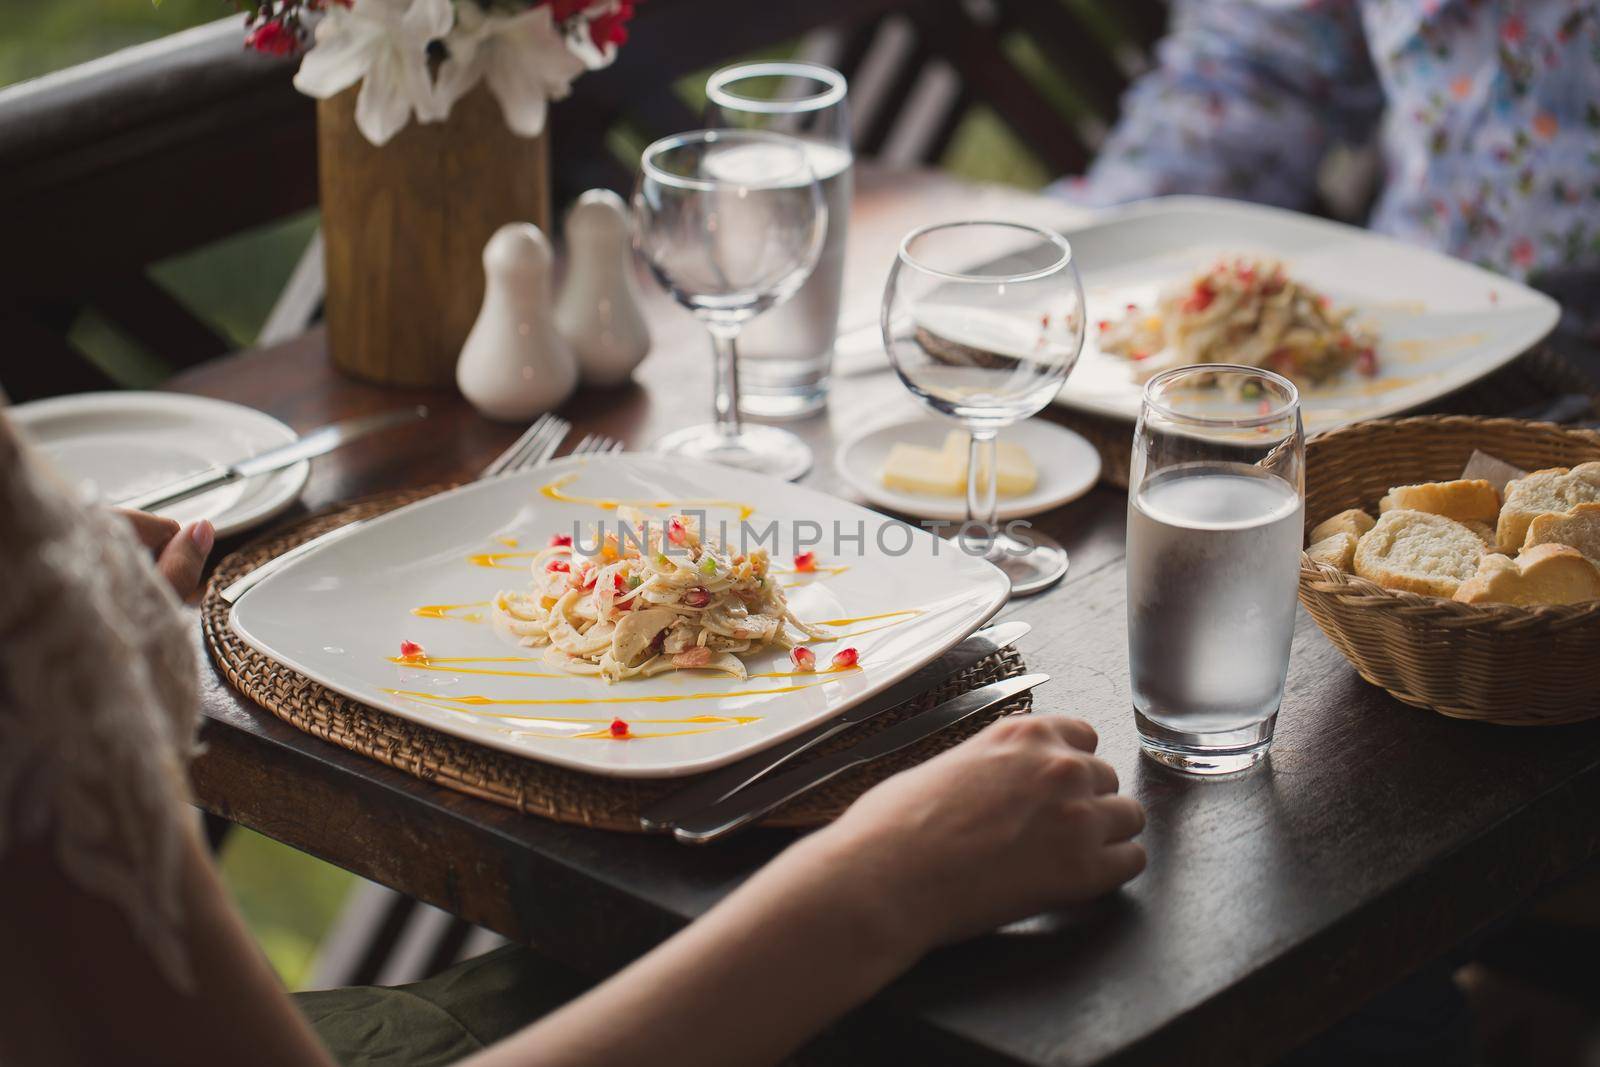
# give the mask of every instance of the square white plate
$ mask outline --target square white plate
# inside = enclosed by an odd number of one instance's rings
[[[1355,309],[1355,319],[1377,328],[1379,373],[1371,379],[1352,372],[1327,385],[1302,389],[1302,415],[1308,434],[1350,422],[1402,412],[1478,380],[1527,350],[1550,332],[1559,317],[1559,306],[1544,294],[1476,266],[1357,228],[1280,209],[1208,197],[1172,197],[1145,201],[1068,234],[1085,289],[1088,329],[1082,356],[1055,402],[1064,406],[1133,421],[1138,415],[1143,388],[1130,361],[1098,351],[1096,322],[1120,318],[1129,303],[1150,308],[1167,285],[1185,281],[1220,257],[1252,256],[1282,260],[1290,276],[1328,295],[1335,306]]]
[[[667,778],[711,769],[783,739],[887,687],[968,636],[1005,604],[1010,584],[998,569],[919,529],[815,491],[740,471],[646,454],[559,460],[543,468],[469,485],[398,510],[290,565],[250,590],[232,610],[232,628],[251,646],[333,690],[431,727],[509,752],[601,775]],[[555,672],[536,649],[524,649],[493,632],[487,603],[498,590],[528,588],[528,556],[557,534],[616,519],[599,501],[660,502],[645,514],[663,517],[687,501],[701,501],[710,532],[726,520],[729,545],[739,546],[739,503],[754,509],[744,530],[771,550],[775,570],[788,569],[798,542],[820,536],[815,575],[779,574],[796,614],[809,622],[846,619],[829,628],[839,640],[811,642],[824,669],[837,649],[853,645],[859,652],[860,670],[738,681],[726,675],[691,670],[614,683]],[[745,659],[751,675],[791,671],[786,652],[770,651]],[[395,663],[403,639],[421,643],[430,659],[429,669]],[[613,716],[628,721],[636,737],[618,740],[606,733]]]

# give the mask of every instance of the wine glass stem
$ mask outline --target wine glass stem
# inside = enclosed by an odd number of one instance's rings
[[[714,403],[717,432],[724,437],[737,437],[741,431],[738,403],[739,391],[736,340],[739,330],[737,326],[713,325],[708,328],[711,334],[714,351]]]
[[[992,540],[997,524],[997,465],[996,432],[992,430],[980,430],[972,429],[970,435],[966,507],[968,524],[982,525],[985,538]]]

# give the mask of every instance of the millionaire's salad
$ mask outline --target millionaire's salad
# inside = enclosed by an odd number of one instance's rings
[[[1141,378],[1172,366],[1222,362],[1261,367],[1280,373],[1302,385],[1322,385],[1352,369],[1367,377],[1377,374],[1376,340],[1371,331],[1354,325],[1350,309],[1335,309],[1328,297],[1287,276],[1280,263],[1242,258],[1221,260],[1180,287],[1165,291],[1151,310],[1130,303],[1121,318],[1099,322],[1099,349],[1137,363]]]
[[[619,529],[595,536],[593,554],[584,554],[569,535],[557,535],[534,557],[532,589],[500,592],[492,602],[495,628],[526,646],[547,648],[546,659],[559,669],[612,681],[682,669],[716,670],[742,679],[748,675],[741,657],[773,646],[793,650],[796,667],[814,670],[814,657],[797,643],[802,637],[823,638],[823,631],[796,618],[772,572],[767,550],[759,547],[748,553],[733,553],[725,546],[703,541],[694,518],[682,514],[649,523],[634,508],[618,508]]]

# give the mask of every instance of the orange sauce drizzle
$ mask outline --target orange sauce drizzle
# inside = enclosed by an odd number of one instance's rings
[[[514,549],[518,548],[520,543],[516,537],[503,536],[493,538],[496,542],[509,549]]]
[[[401,657],[387,657],[391,663],[414,669],[438,671],[455,674],[489,675],[512,677],[541,678],[577,678],[582,676],[561,672],[540,672],[503,669],[488,669],[459,667],[453,665],[469,663],[520,663],[543,662],[529,657],[430,657],[418,660]]]
[[[602,510],[613,511],[624,505],[644,509],[664,510],[694,506],[703,507],[718,507],[737,511],[741,520],[748,519],[755,511],[753,506],[733,501],[719,499],[639,500],[582,497],[565,493],[563,489],[577,477],[577,472],[565,476],[540,488],[539,493],[549,499],[564,502],[590,505]]]
[[[404,698],[431,701],[455,710],[474,712],[488,717],[509,718],[541,718],[514,713],[476,712],[476,708],[493,707],[606,706],[651,703],[675,703],[684,701],[784,694],[832,683],[836,680],[825,676],[830,672],[822,672],[824,677],[814,682],[761,689],[710,691],[674,694],[637,695],[612,697],[528,698],[495,698],[479,695],[455,696],[385,688],[386,693]]]
[[[524,560],[533,558],[538,553],[531,551],[518,551],[514,552],[488,553],[475,554],[468,557],[468,562],[473,565],[488,568],[515,570],[524,570],[526,566],[505,566],[501,561],[510,560]]]
[[[916,616],[924,613],[923,609],[904,609],[864,616],[822,620],[818,620],[814,625],[829,626],[846,626],[858,623],[902,616]]]
[[[490,602],[472,602],[474,603],[425,605],[413,608],[411,614],[417,617],[454,620],[456,621],[481,622],[483,618],[482,612],[465,610],[488,607]]]

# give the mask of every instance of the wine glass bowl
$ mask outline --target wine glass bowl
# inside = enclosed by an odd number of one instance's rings
[[[764,131],[702,130],[661,139],[645,149],[633,202],[635,249],[656,279],[675,300],[698,317],[710,332],[716,357],[716,423],[684,429],[658,441],[658,449],[788,478],[799,477],[811,464],[810,450],[796,436],[773,427],[740,424],[735,338],[746,322],[793,296],[816,266],[827,224],[827,211],[805,150],[793,138]]]
[[[995,469],[994,442],[999,429],[1039,412],[1053,399],[1078,359],[1084,335],[1083,293],[1068,241],[1052,231],[1016,223],[971,221],[932,225],[911,232],[902,243],[885,290],[880,322],[890,361],[905,387],[929,408],[963,424],[971,436],[966,529],[981,528],[987,558],[1009,574],[1016,595],[1040,591],[1064,576],[1068,563],[1065,551],[1043,534],[1029,530],[1026,539],[997,529],[995,480],[979,473]]]

